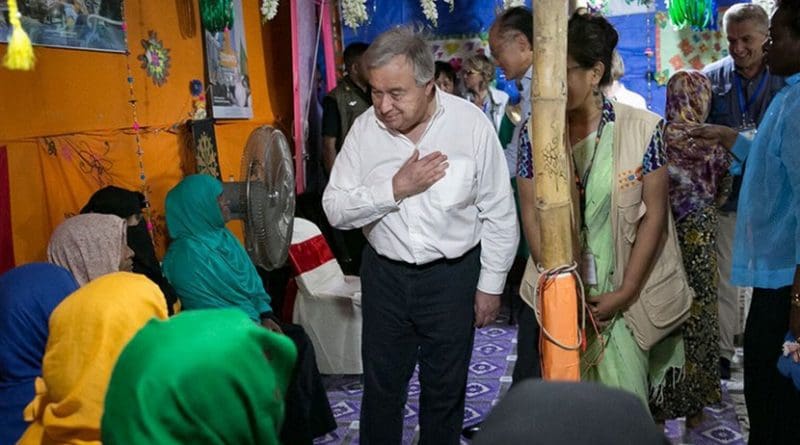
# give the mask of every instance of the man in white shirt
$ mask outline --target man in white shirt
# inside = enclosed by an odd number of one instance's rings
[[[360,435],[362,444],[400,444],[408,382],[419,359],[421,391],[420,404],[420,444],[458,444],[463,418],[467,374],[475,328],[491,324],[499,309],[501,292],[519,240],[514,204],[503,153],[493,127],[482,111],[462,99],[439,92],[433,81],[434,61],[429,46],[409,28],[394,28],[378,37],[363,56],[372,93],[373,106],[356,120],[335,163],[322,202],[331,224],[340,229],[363,228],[369,244],[364,253],[361,269],[363,330],[364,392],[361,410]]]

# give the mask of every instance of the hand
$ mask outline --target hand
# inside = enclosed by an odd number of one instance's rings
[[[689,131],[690,142],[692,137],[712,143],[718,143],[727,149],[731,149],[735,143],[738,133],[737,131],[729,127],[711,124],[703,124],[698,127]]]
[[[438,151],[434,152],[420,158],[418,150],[414,150],[411,156],[405,162],[394,176],[392,182],[394,197],[396,201],[424,192],[445,175],[445,171],[449,165],[446,162],[447,156]]]
[[[263,319],[261,323],[263,327],[271,331],[279,334],[283,334],[282,330],[280,327],[272,318],[267,317]]]
[[[475,322],[475,327],[480,328],[487,326],[496,319],[500,308],[500,295],[496,294],[490,294],[477,290],[475,296],[474,302]]]
[[[590,312],[596,321],[603,327],[609,323],[619,311],[626,307],[632,298],[629,293],[622,290],[611,291],[600,295],[587,297]]]

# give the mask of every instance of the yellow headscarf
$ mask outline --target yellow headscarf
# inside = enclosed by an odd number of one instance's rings
[[[100,444],[100,424],[103,411],[103,403],[112,370],[122,349],[136,333],[152,318],[167,319],[167,311],[164,298],[158,286],[142,275],[124,272],[116,272],[93,280],[66,298],[53,312],[50,319],[50,331],[42,366],[42,377],[35,382],[36,396],[24,411],[25,419],[32,422],[18,444]]]

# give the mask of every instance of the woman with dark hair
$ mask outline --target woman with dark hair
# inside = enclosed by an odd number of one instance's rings
[[[452,65],[449,63],[441,61],[435,61],[435,68],[434,79],[437,86],[444,92],[457,95],[456,91],[457,79],[456,72]]]
[[[682,341],[679,336],[668,337],[647,351],[640,347],[621,313],[640,296],[641,289],[650,289],[650,281],[666,276],[681,267],[679,255],[666,255],[667,249],[659,249],[665,234],[671,226],[668,213],[668,179],[662,138],[664,122],[652,113],[608,101],[602,93],[602,88],[609,84],[612,55],[618,40],[618,33],[604,17],[590,14],[574,14],[568,24],[567,84],[567,107],[568,149],[573,165],[579,205],[580,227],[576,257],[583,259],[583,277],[590,315],[599,324],[599,332],[588,335],[586,349],[581,358],[582,378],[633,392],[646,404],[652,391],[658,391],[664,383],[667,369],[683,367]],[[519,171],[533,171],[529,143],[520,161],[530,164]]]
[[[178,301],[174,290],[163,276],[160,264],[156,256],[152,240],[145,222],[142,217],[142,210],[146,205],[145,196],[141,193],[114,186],[107,186],[94,193],[87,203],[81,210],[81,214],[92,213],[115,215],[127,221],[127,244],[134,251],[133,266],[133,272],[145,275],[160,287],[165,296],[169,313],[173,314],[173,305]]]

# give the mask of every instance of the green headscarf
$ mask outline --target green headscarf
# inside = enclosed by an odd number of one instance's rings
[[[185,178],[168,193],[166,199],[166,222],[172,240],[163,262],[163,272],[176,291],[181,301],[181,307],[186,310],[209,308],[239,307],[253,320],[259,323],[261,314],[271,312],[270,299],[254,266],[242,245],[226,227],[217,199],[223,190],[221,182],[209,175],[193,175]]]
[[[101,429],[103,442],[107,444],[278,444],[280,430],[284,416],[284,397],[298,352],[289,338],[272,332],[253,323],[240,311],[233,309],[215,309],[182,313],[166,321],[152,320],[140,330],[124,349],[113,371],[106,396]]]

